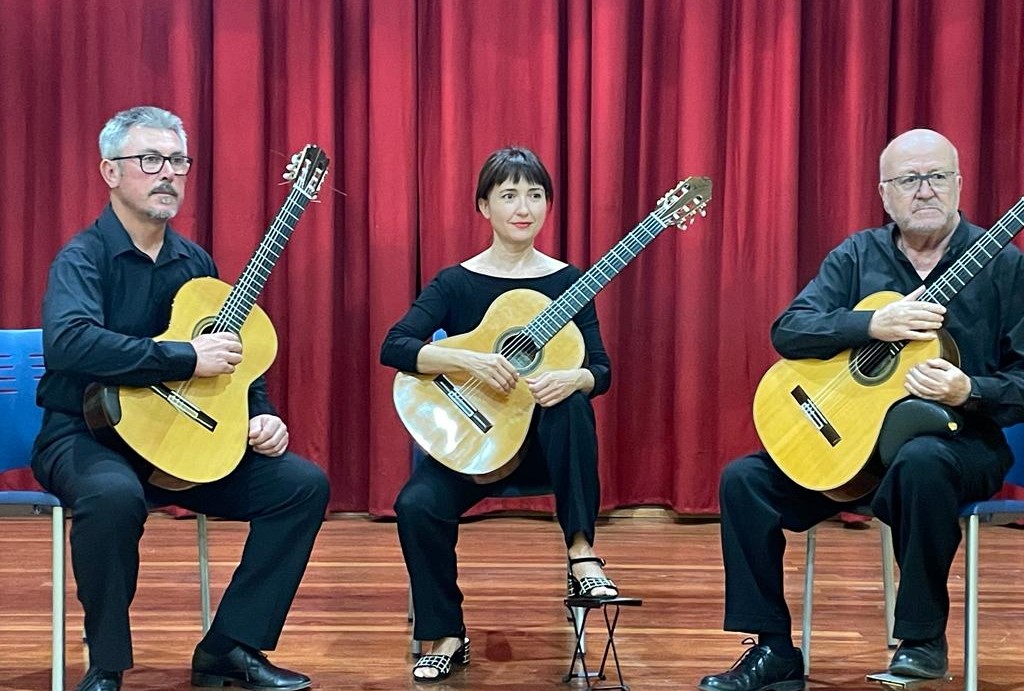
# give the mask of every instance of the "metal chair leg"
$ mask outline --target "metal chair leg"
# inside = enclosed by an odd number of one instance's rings
[[[205,514],[197,514],[197,534],[200,589],[200,600],[202,631],[204,635],[208,632],[211,622],[210,581],[209,572],[208,536],[207,518]]]
[[[804,660],[804,677],[809,676],[810,670],[811,631],[813,603],[813,582],[816,541],[816,526],[810,528],[807,532],[805,558],[805,573],[803,599],[801,642],[801,649]]]
[[[977,669],[978,647],[978,569],[979,535],[979,518],[977,514],[972,514],[967,519],[967,524],[965,551],[965,602],[964,665],[965,691],[977,691],[978,679]]]
[[[54,506],[52,510],[51,518],[52,526],[52,651],[52,660],[51,685],[52,691],[64,691],[65,651],[65,555],[64,514],[62,506]]]
[[[893,637],[895,618],[895,597],[896,593],[895,576],[895,565],[892,532],[890,526],[881,522],[881,541],[883,580],[884,610],[886,626],[887,644],[890,649],[894,649],[899,642]]]

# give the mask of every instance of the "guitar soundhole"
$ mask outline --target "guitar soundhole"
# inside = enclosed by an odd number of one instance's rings
[[[851,353],[849,368],[853,379],[862,385],[876,385],[889,379],[896,369],[899,359],[897,354],[892,353],[889,347],[882,347],[877,342],[862,348],[854,349]]]
[[[540,351],[529,336],[520,328],[505,331],[498,339],[496,351],[504,355],[509,362],[516,368],[520,375],[527,375],[537,368],[540,362]]]
[[[199,335],[203,335],[213,333],[216,331],[222,332],[226,330],[225,328],[215,329],[216,323],[216,316],[208,316],[197,323],[193,331],[193,338]]]

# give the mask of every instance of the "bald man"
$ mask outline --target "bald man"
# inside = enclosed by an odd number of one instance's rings
[[[901,572],[895,615],[895,636],[903,640],[888,665],[893,674],[937,679],[947,673],[948,574],[961,537],[958,515],[961,504],[988,498],[997,491],[1013,459],[999,428],[1024,421],[1024,260],[1019,249],[1010,244],[946,307],[916,299],[986,231],[968,222],[958,207],[962,181],[956,147],[940,133],[916,128],[893,139],[880,155],[878,192],[893,223],[852,234],[826,257],[817,275],[771,326],[772,344],[784,359],[827,358],[874,341],[934,340],[940,327],[949,331],[960,349],[960,366],[936,357],[912,367],[903,383],[908,394],[958,409],[966,422],[957,436],[922,435],[903,443],[876,490],[857,503],[869,501],[875,515],[892,527],[896,556]],[[726,586],[724,629],[754,634],[757,640],[729,671],[704,677],[697,686],[704,691],[798,691],[805,686],[802,653],[793,645],[791,617],[783,593],[784,530],[801,532],[852,506],[796,484],[783,473],[765,451],[730,462],[720,478],[721,534]],[[876,310],[853,309],[864,297],[880,291],[895,291],[907,297]]]

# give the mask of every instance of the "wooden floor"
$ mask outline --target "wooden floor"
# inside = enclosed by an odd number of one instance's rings
[[[613,518],[599,528],[598,548],[625,595],[643,598],[642,609],[624,609],[616,638],[626,683],[634,689],[691,689],[702,675],[727,669],[742,651],[742,635],[722,632],[722,578],[717,523],[653,517]],[[409,627],[406,619],[407,585],[393,523],[344,516],[326,522],[273,662],[311,674],[318,690],[359,689],[389,691],[421,687],[410,682]],[[462,528],[460,575],[474,660],[466,670],[458,672],[440,689],[585,689],[581,680],[563,684],[572,641],[561,602],[564,586],[564,560],[557,524],[546,518],[500,518],[471,522]],[[815,589],[815,620],[811,688],[871,689],[862,675],[885,668],[890,654],[885,645],[876,524],[863,531],[846,530],[838,523],[825,523],[819,531]],[[153,515],[143,539],[140,583],[133,609],[136,667],[126,675],[125,690],[188,690],[188,661],[200,634],[194,522]],[[0,690],[49,690],[49,610],[48,519],[2,518],[0,526]],[[981,688],[990,691],[1024,690],[1024,657],[1019,630],[1024,620],[1024,532],[994,527],[981,531]],[[210,540],[215,603],[240,554],[245,526],[213,521]],[[963,562],[960,554],[952,573],[951,668],[958,677],[950,689],[962,686]],[[67,689],[73,688],[86,664],[81,638],[82,614],[69,576]],[[794,619],[799,622],[804,552],[803,536],[791,536],[786,573]],[[592,651],[599,641],[600,630],[595,619],[587,632]]]

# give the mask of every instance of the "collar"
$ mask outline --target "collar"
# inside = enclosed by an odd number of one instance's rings
[[[115,257],[125,253],[129,253],[145,256],[134,244],[130,236],[110,204],[108,203],[101,214],[96,223],[101,235],[111,251],[111,256]],[[165,225],[164,243],[157,258],[156,264],[161,264],[176,258],[190,256],[183,238],[169,225]]]

